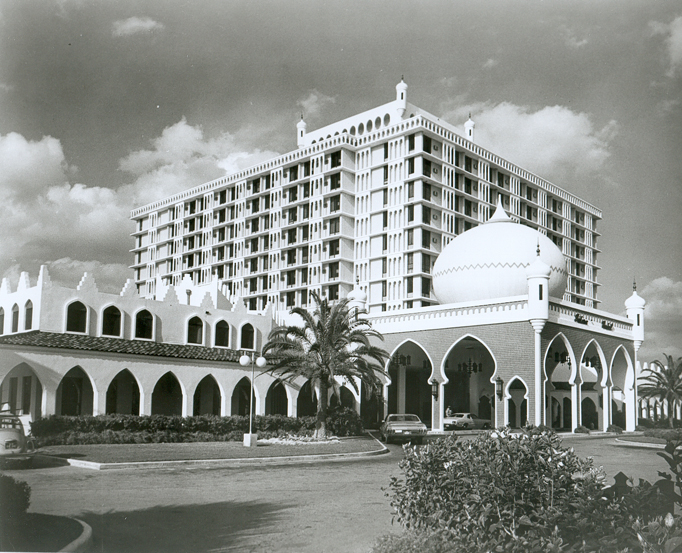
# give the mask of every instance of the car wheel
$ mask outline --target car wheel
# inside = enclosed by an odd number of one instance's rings
[[[489,423],[485,423],[483,426],[483,429],[486,430],[490,429],[490,425]]]
[[[468,423],[464,423],[462,426],[463,429],[466,430],[470,427],[469,426]]]

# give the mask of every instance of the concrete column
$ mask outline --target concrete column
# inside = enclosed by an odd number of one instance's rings
[[[397,399],[397,409],[398,413],[405,413],[405,405],[406,383],[406,367],[402,366],[398,366]]]
[[[106,413],[106,390],[93,390],[93,415],[98,415]]]
[[[536,328],[535,331],[535,343],[534,347],[535,359],[535,420],[535,426],[540,426],[543,420],[542,416],[544,403],[544,382],[542,366],[541,343],[541,331]],[[544,320],[542,325],[544,328]]]
[[[602,418],[603,430],[606,431],[611,422],[612,415],[611,414],[611,387],[607,385],[602,388]]]

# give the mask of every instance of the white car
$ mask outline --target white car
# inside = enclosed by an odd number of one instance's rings
[[[424,436],[427,434],[427,428],[417,415],[409,414],[390,414],[386,419],[380,428],[380,434],[381,440],[387,443],[391,441],[412,441],[417,444],[421,444]]]
[[[13,457],[26,455],[27,450],[27,441],[22,422],[18,416],[11,414],[0,414],[0,457]]]
[[[481,418],[471,413],[455,413],[450,416],[446,416],[444,419],[444,430],[470,429],[488,429],[491,427],[490,420]]]

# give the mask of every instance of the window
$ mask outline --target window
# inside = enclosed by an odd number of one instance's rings
[[[287,292],[286,297],[286,307],[294,307],[295,305],[295,297],[296,293],[292,291],[293,292]]]
[[[414,243],[414,231],[411,229],[410,228],[407,232],[407,244],[408,246],[412,246]]]
[[[430,247],[431,234],[430,231],[424,230],[422,230],[422,247],[425,249],[429,249]]]
[[[255,334],[254,329],[252,325],[248,323],[241,328],[241,334],[240,349],[254,349],[254,340]]]
[[[330,212],[335,212],[340,210],[340,195],[336,195],[338,196],[334,196],[329,199]]]
[[[331,235],[338,234],[340,230],[340,220],[337,216],[337,218],[331,219],[329,222],[329,234]]]
[[[13,333],[18,332],[19,326],[19,308],[17,304],[15,304],[12,309],[12,331]]]
[[[33,306],[32,301],[28,300],[25,305],[25,330],[31,330],[32,326],[32,322]]]
[[[413,134],[408,136],[408,150],[410,151],[414,150],[415,146],[415,135]]]
[[[427,297],[431,296],[430,295],[431,282],[430,279],[426,278],[427,277],[422,277],[422,296]]]
[[[428,200],[430,200],[432,195],[432,187],[429,183],[424,183],[422,187],[422,191],[423,199]]]
[[[409,182],[408,185],[408,199],[412,199],[414,196],[414,182]]]
[[[430,207],[422,206],[422,222],[425,224],[430,224],[431,216],[431,209]]]
[[[387,211],[383,211],[382,214],[382,224],[384,229],[388,227],[388,213]]]
[[[329,280],[336,279],[339,277],[339,262],[329,263]]]
[[[4,334],[4,309],[2,308],[0,308],[0,335],[3,334]]]
[[[202,344],[203,340],[203,324],[202,320],[198,317],[193,317],[188,324],[188,333],[187,342],[191,344]]]
[[[286,280],[287,286],[294,286],[296,283],[296,270],[292,270],[287,272]]]
[[[341,177],[340,173],[336,173],[338,174],[331,175],[329,179],[330,190],[335,190],[340,188],[340,177]]]
[[[408,205],[407,208],[407,222],[413,222],[414,220],[414,205]]]
[[[431,263],[430,256],[426,254],[422,254],[422,272],[425,273],[430,274],[431,268]]]
[[[415,167],[414,158],[410,158],[409,160],[408,158],[408,174],[410,175],[414,173],[415,169]]]
[[[388,261],[386,257],[383,257],[382,260],[382,276],[384,276],[387,274],[388,270]]]
[[[295,244],[297,240],[297,230],[295,229],[289,229],[287,232],[287,240],[288,244]]]
[[[413,292],[413,277],[408,277],[406,280],[406,291],[408,294],[412,294]]]
[[[387,251],[388,247],[388,238],[387,234],[383,234],[382,237],[382,251]]]
[[[119,309],[114,306],[109,306],[103,311],[102,334],[104,336],[120,336],[121,332],[121,313]]]
[[[308,281],[308,269],[302,269],[300,273],[301,279],[301,284],[303,285],[307,285]],[[305,293],[304,293],[302,297],[305,297]]]
[[[294,207],[288,210],[288,224],[296,223],[297,219],[297,209],[298,208]]]
[[[430,177],[432,172],[431,163],[429,160],[423,160],[422,167],[422,174],[425,176]]]
[[[153,325],[153,317],[151,313],[146,310],[142,310],[136,315],[135,334],[135,338],[146,339],[152,339]]]
[[[298,187],[294,186],[288,189],[288,201],[291,202],[297,201],[297,188]]]
[[[341,164],[341,151],[338,151],[331,154],[331,168],[339,167]]]
[[[67,309],[67,321],[66,332],[77,332],[84,333],[86,332],[87,312],[85,305],[77,301],[70,304]]]
[[[339,254],[339,247],[340,243],[338,239],[329,242],[329,252],[330,258]]]
[[[412,273],[413,272],[414,262],[414,254],[412,253],[408,253],[407,256],[407,268],[406,268],[408,273]]]
[[[339,296],[339,285],[337,284],[333,284],[335,285],[330,285],[328,289],[328,294],[329,300],[333,301],[334,300],[338,300]]]
[[[294,181],[298,179],[298,166],[293,166],[289,168],[289,179],[290,181]]]
[[[296,249],[292,249],[287,251],[287,265],[291,265],[296,263]]]

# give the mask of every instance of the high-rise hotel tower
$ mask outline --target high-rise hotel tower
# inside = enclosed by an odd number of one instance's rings
[[[436,257],[455,236],[489,219],[499,199],[512,219],[539,230],[557,244],[567,260],[568,282],[563,300],[597,308],[597,224],[602,211],[578,197],[475,144],[473,120],[464,123],[464,132],[407,102],[407,84],[399,82],[394,101],[308,133],[304,120],[297,124],[298,149],[242,171],[215,180],[134,210],[131,215],[136,225],[133,248],[135,281],[141,295],[154,298],[158,286],[177,285],[187,277],[196,285],[218,286],[225,295],[243,297],[250,310],[263,310],[270,301],[277,310],[308,305],[310,290],[332,299],[346,296],[357,282],[367,295],[369,312],[391,311],[435,304],[431,275]]]

